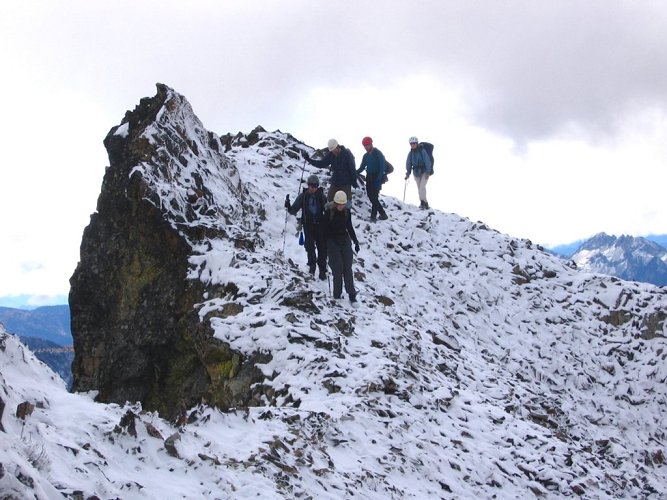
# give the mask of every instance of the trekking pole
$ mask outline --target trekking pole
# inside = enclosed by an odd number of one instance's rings
[[[285,249],[286,237],[286,230],[289,213],[289,210],[286,208],[285,220],[283,232],[283,247],[282,252],[284,256]],[[289,202],[289,195],[287,195],[286,198],[286,202]]]
[[[405,179],[404,187],[403,202],[404,203],[405,203],[405,199],[407,186],[409,179],[409,177]]]
[[[301,189],[301,186],[303,182],[303,178],[305,170],[306,162],[305,158],[304,161],[302,169],[301,178],[299,184],[299,186],[297,192],[297,197]]]
[[[283,245],[282,250],[283,256],[285,251],[286,237],[286,229],[288,218],[289,213],[288,215],[287,209],[286,211],[285,220],[283,232]]]
[[[286,238],[286,229],[289,212],[290,211],[286,210],[285,221],[283,233],[283,256],[284,254]],[[303,181],[304,172],[305,172],[306,161],[304,158],[304,164],[303,164],[301,176],[299,184],[296,195],[298,197],[301,187],[301,185]],[[287,195],[287,201],[289,201],[289,195]]]

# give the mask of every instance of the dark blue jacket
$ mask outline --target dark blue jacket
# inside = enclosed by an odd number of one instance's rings
[[[340,186],[351,185],[357,188],[356,176],[357,178],[355,160],[351,151],[340,144],[340,153],[336,156],[330,151],[320,160],[309,158],[306,160],[312,165],[320,168],[331,167],[331,184],[335,186]]]

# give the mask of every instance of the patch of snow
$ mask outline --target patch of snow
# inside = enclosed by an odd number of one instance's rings
[[[129,135],[129,122],[127,122],[120,125],[115,132],[114,135],[119,136],[125,138]]]

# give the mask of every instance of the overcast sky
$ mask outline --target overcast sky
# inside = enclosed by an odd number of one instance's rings
[[[323,147],[331,136],[351,149],[359,161],[363,153],[361,138],[368,134],[398,169],[384,192],[402,199],[405,187],[402,174],[411,134],[435,144],[436,172],[427,189],[432,207],[484,222],[499,231],[546,245],[572,242],[599,233],[641,235],[667,233],[667,2],[596,0],[523,1],[427,0],[338,1],[312,0],[255,1],[23,0],[0,5],[0,52],[2,96],[0,194],[2,224],[0,250],[0,305],[12,305],[7,296],[26,295],[35,306],[68,294],[69,279],[77,263],[82,232],[94,210],[107,160],[102,139],[142,97],[155,95],[155,82],[165,83],[186,97],[207,129],[219,133],[249,131],[256,126],[288,132],[314,147]],[[409,181],[406,202],[417,202],[415,182]]]

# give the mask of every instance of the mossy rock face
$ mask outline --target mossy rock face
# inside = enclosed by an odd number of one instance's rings
[[[242,361],[242,356],[232,351],[223,345],[216,349],[211,347],[204,359],[204,361],[212,386],[218,386],[226,381],[234,378],[239,372]]]
[[[200,319],[197,308],[208,291],[201,281],[189,279],[192,248],[190,241],[200,241],[200,237],[228,238],[221,222],[220,229],[198,226],[191,211],[185,210],[183,220],[166,215],[174,206],[164,206],[156,196],[155,190],[136,168],[146,162],[168,177],[175,163],[171,160],[186,151],[198,154],[197,146],[179,127],[165,127],[163,148],[170,154],[161,153],[141,135],[170,112],[178,113],[178,100],[165,86],[158,86],[158,95],[143,100],[135,110],[125,115],[128,134],[116,134],[113,128],[105,139],[111,165],[106,170],[97,207],[82,238],[80,261],[70,281],[71,324],[75,353],[73,367],[73,391],[97,390],[100,402],[141,402],[144,409],[159,411],[162,416],[173,418],[202,401],[211,402],[225,408],[245,405],[259,397],[250,387],[263,379],[252,358],[245,359],[213,336],[209,318]],[[222,315],[232,316],[244,310],[241,305],[230,302],[223,308]],[[205,198],[206,185],[198,176],[196,187]],[[234,287],[219,292],[233,300]],[[251,252],[254,243],[248,239],[242,247]]]
[[[222,381],[231,380],[238,372],[240,365],[240,357],[236,354],[232,359],[213,365],[206,366],[213,385],[217,385]]]

